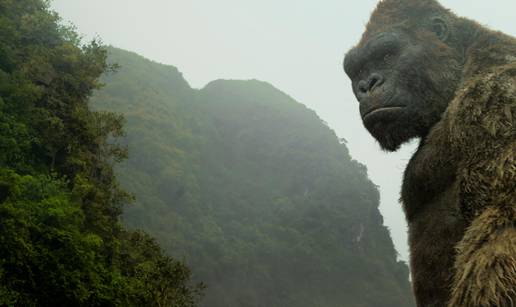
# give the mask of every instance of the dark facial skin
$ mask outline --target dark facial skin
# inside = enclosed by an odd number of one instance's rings
[[[438,71],[440,67],[449,71],[449,65],[455,63],[452,56],[433,56],[432,51],[440,41],[435,37],[434,41],[420,41],[400,31],[393,30],[375,35],[362,44],[350,50],[345,57],[344,64],[345,71],[352,81],[353,92],[360,104],[360,113],[365,127],[378,141],[383,150],[395,151],[404,143],[413,138],[425,136],[433,125],[438,121],[452,97],[459,80],[458,74],[443,74]],[[427,61],[432,61],[432,68],[427,68]],[[445,88],[450,90],[441,90]]]

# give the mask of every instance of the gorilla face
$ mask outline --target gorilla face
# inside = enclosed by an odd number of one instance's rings
[[[454,91],[458,85],[459,73],[441,73],[445,71],[450,71],[450,65],[457,68],[457,63],[450,52],[443,52],[445,45],[434,36],[427,36],[428,40],[419,39],[402,31],[391,30],[377,34],[351,50],[347,54],[344,61],[344,67],[345,71],[352,81],[353,92],[360,104],[360,113],[365,127],[378,141],[383,150],[395,151],[404,143],[415,137],[424,137],[433,125],[438,122],[447,105],[452,98]]]

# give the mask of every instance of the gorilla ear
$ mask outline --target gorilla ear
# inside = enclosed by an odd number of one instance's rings
[[[447,40],[449,36],[449,27],[448,22],[444,19],[440,17],[434,17],[431,19],[430,26],[430,31],[431,31],[436,34],[437,37],[443,42]]]

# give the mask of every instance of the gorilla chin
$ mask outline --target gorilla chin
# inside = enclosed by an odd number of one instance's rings
[[[384,107],[373,110],[361,117],[365,127],[369,132],[378,142],[381,148],[386,151],[393,152],[398,150],[400,146],[414,138],[418,137],[418,133],[417,129],[412,128],[412,125],[407,125],[407,122],[411,122],[415,119],[409,119],[405,107]]]

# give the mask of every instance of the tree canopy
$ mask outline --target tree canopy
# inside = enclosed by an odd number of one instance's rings
[[[154,240],[140,232],[126,231],[119,222],[123,204],[131,201],[131,196],[119,188],[112,166],[126,157],[126,150],[115,141],[122,133],[123,117],[112,112],[94,112],[88,107],[92,91],[100,88],[99,75],[112,71],[116,66],[106,64],[107,51],[97,40],[84,45],[72,27],[62,26],[58,15],[50,10],[46,0],[0,0],[0,246],[0,305],[21,306],[193,306],[200,288],[189,283],[189,270],[183,264],[163,255]]]

